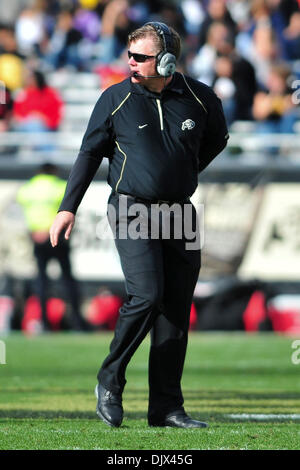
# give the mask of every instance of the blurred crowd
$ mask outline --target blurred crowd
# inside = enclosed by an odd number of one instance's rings
[[[162,21],[174,27],[180,34],[183,44],[182,54],[177,69],[211,86],[222,100],[229,126],[237,120],[253,120],[258,122],[258,132],[295,132],[295,121],[300,119],[294,87],[300,77],[300,0],[290,0],[108,0],[0,0],[0,80],[2,84],[0,104],[0,132],[10,130],[35,131],[54,131],[59,129],[63,116],[63,101],[58,92],[46,81],[50,73],[62,71],[97,73],[101,67],[106,67],[120,79],[128,73],[126,57],[128,33],[148,21]]]

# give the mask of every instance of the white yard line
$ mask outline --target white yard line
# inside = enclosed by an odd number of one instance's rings
[[[244,413],[240,414],[226,414],[223,416],[229,418],[233,419],[250,420],[264,420],[268,419],[273,420],[279,419],[294,420],[300,420],[300,414],[251,414]]]

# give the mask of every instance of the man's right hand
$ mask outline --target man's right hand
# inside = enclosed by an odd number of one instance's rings
[[[75,222],[75,215],[72,213],[68,211],[60,211],[56,216],[52,225],[50,229],[50,239],[52,247],[58,246],[58,242],[61,231],[65,229],[65,239],[68,240]]]

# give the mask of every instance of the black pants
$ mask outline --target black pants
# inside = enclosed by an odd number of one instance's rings
[[[47,265],[51,258],[57,259],[61,268],[62,278],[72,309],[72,316],[80,316],[80,310],[79,306],[80,304],[77,283],[72,275],[70,260],[70,251],[68,242],[65,241],[63,237],[60,237],[59,244],[54,249],[51,245],[49,240],[42,243],[38,243],[34,242],[34,254],[37,262],[38,274],[36,281],[36,286],[37,294],[40,300],[42,312],[42,317],[44,324],[48,325],[46,310],[47,293],[48,279],[46,271]]]
[[[125,373],[128,362],[147,333],[151,330],[151,346],[149,360],[149,404],[148,419],[155,420],[164,417],[167,413],[182,408],[183,398],[181,390],[181,380],[186,352],[190,310],[192,298],[200,267],[200,249],[186,250],[186,238],[178,239],[161,239],[121,239],[119,232],[115,240],[125,278],[128,301],[120,308],[120,315],[110,347],[110,351],[98,374],[98,381],[108,389],[117,393],[122,392],[126,382]],[[117,211],[117,229],[120,223],[120,215],[118,211],[119,196],[114,194],[110,196],[109,202]],[[194,229],[196,222],[196,213],[192,205]],[[128,200],[128,207],[135,202]],[[133,220],[129,216],[128,225]]]

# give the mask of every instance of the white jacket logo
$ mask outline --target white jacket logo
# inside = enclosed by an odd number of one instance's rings
[[[184,131],[186,129],[190,130],[194,128],[195,126],[195,122],[193,120],[189,119],[185,120],[182,124],[181,129]]]

